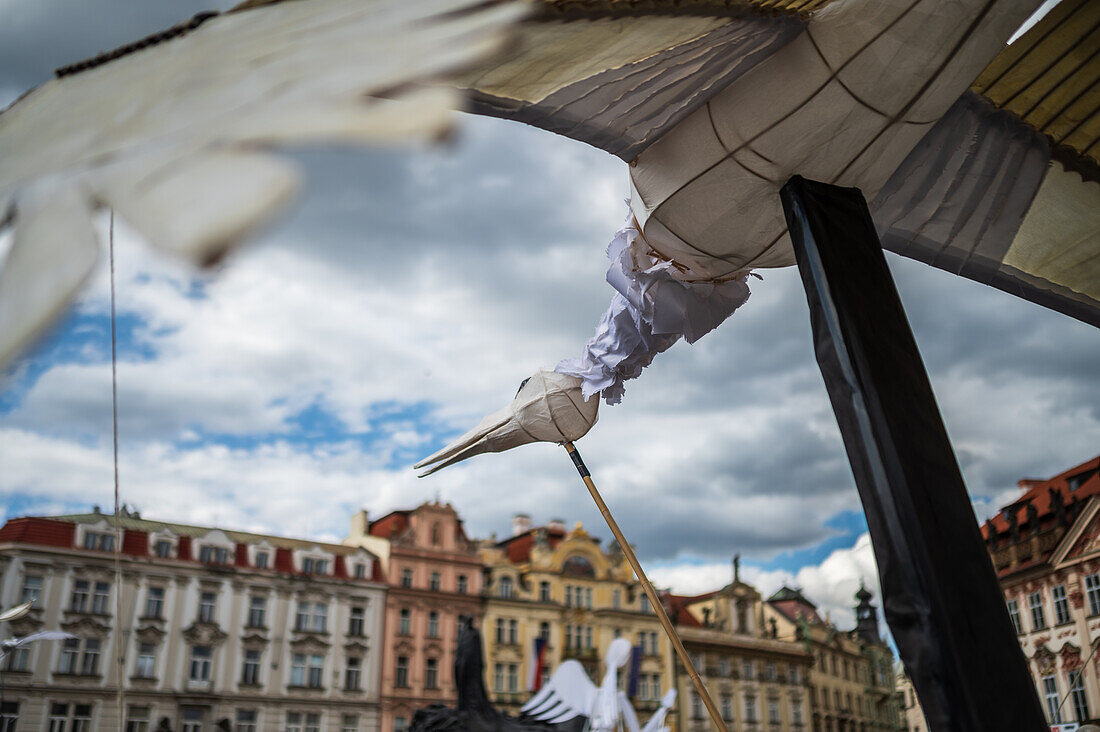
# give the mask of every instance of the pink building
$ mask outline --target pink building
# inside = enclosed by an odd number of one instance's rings
[[[467,537],[456,511],[451,505],[431,501],[411,510],[398,510],[370,523],[362,512],[353,520],[352,535],[346,543],[363,545],[383,556],[388,592],[386,597],[381,685],[381,732],[402,732],[410,723],[415,710],[437,702],[455,706],[457,694],[453,677],[454,654],[460,620],[467,616],[479,623],[482,610],[481,589],[482,571],[476,544]]]

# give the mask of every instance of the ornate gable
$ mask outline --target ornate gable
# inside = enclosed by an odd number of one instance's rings
[[[1051,565],[1057,568],[1100,557],[1100,500],[1094,497],[1089,499],[1084,509],[1055,549],[1051,559]]]

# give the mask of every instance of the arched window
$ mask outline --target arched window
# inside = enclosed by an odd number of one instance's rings
[[[581,555],[573,555],[566,559],[562,568],[562,573],[567,576],[591,578],[595,578],[596,574],[595,570],[590,561],[585,557]]]

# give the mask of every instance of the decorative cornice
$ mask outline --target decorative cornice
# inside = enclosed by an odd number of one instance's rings
[[[206,645],[217,646],[224,642],[228,635],[215,623],[196,622],[183,631],[183,636],[190,644],[197,645]]]

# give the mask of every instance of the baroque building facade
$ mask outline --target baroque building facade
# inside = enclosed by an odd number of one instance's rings
[[[605,671],[603,657],[611,641],[620,637],[629,639],[638,652],[637,680],[631,701],[643,724],[658,707],[662,693],[672,687],[671,647],[623,552],[614,541],[606,549],[578,523],[569,531],[559,519],[534,528],[526,515],[515,516],[511,536],[503,541],[482,541],[480,557],[486,572],[484,620],[482,626],[487,685],[493,703],[513,715],[530,696],[528,681],[533,672],[536,638],[546,644],[539,684],[564,660],[574,659],[581,663],[594,683],[599,684]],[[619,682],[627,692],[631,665],[620,670]]]
[[[856,595],[856,629],[843,632],[819,616],[815,605],[795,589],[783,587],[764,604],[765,621],[772,627],[776,638],[800,643],[813,659],[809,674],[809,692],[813,732],[899,732],[905,729],[894,671],[894,655],[879,633],[877,611],[871,603],[871,594],[862,586]]]
[[[382,626],[385,589],[376,557],[365,549],[215,528],[146,520],[129,511],[121,517],[121,597],[115,567],[115,519],[96,510],[89,514],[11,519],[0,530],[0,607],[33,601],[31,612],[0,629],[4,637],[23,636],[41,630],[63,630],[76,636],[75,640],[34,642],[12,652],[5,662],[3,716],[10,729],[82,732],[98,730],[203,732],[220,723],[240,732],[319,732],[323,729],[356,732],[378,729]],[[120,681],[124,691],[123,719],[119,719],[115,697]],[[122,674],[115,660],[122,643]]]
[[[461,520],[451,504],[432,501],[410,510],[395,510],[372,522],[363,511],[354,516],[346,545],[369,548],[381,557],[387,588],[381,681],[381,731],[400,732],[408,727],[416,710],[437,702],[455,706],[457,694],[453,673],[459,623],[466,619],[479,623],[482,609],[482,571],[476,543],[467,537]]]
[[[1006,607],[1050,725],[1095,722],[1100,718],[1100,656],[1094,652],[1100,639],[1100,455],[1048,479],[1024,479],[1017,483],[1023,494],[982,525],[982,532],[1005,597]]]
[[[810,714],[807,680],[812,658],[800,644],[776,638],[765,618],[760,593],[753,587],[741,581],[736,571],[733,582],[717,591],[690,597],[669,594],[665,596],[666,608],[691,659],[728,728],[750,732],[801,732],[808,729]],[[675,667],[681,717],[680,730],[686,732],[709,730],[714,727],[687,672],[677,660]]]
[[[928,732],[928,725],[911,680],[899,663],[896,672],[896,685],[901,705],[901,712],[903,719],[905,732]]]

